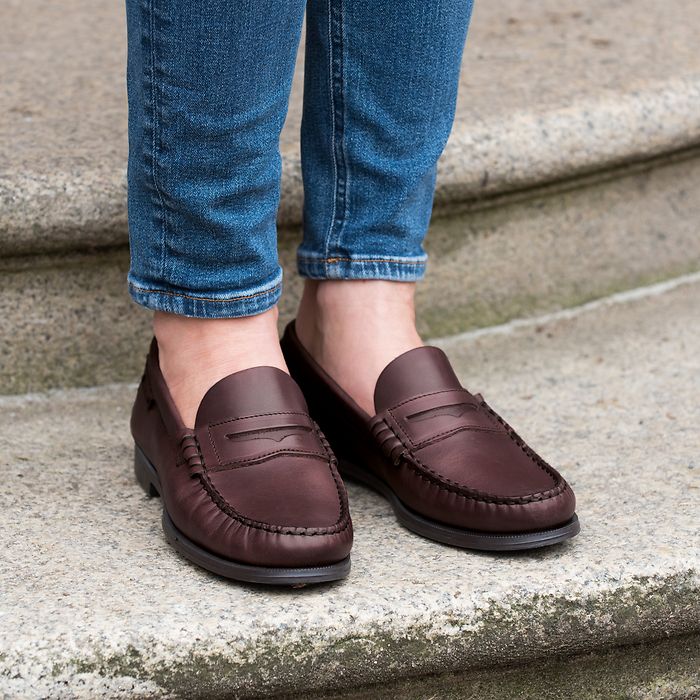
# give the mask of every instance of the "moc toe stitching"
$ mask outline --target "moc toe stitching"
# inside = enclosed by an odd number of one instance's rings
[[[252,529],[263,530],[275,534],[303,536],[331,535],[341,533],[351,525],[346,499],[344,498],[339,476],[335,474],[333,469],[330,470],[337,490],[339,502],[339,517],[333,525],[325,527],[301,527],[278,525],[249,518],[236,511],[212,482],[208,475],[208,471],[205,466],[203,473],[198,474],[203,489],[220,511],[230,518]]]
[[[540,502],[561,495],[569,486],[560,474],[533,451],[501,417],[482,400],[481,405],[504,427],[509,438],[526,454],[530,461],[547,473],[554,483],[554,487],[522,496],[508,496],[485,492],[470,488],[466,485],[447,478],[421,460],[415,453],[416,447],[409,436],[402,428],[393,411],[400,405],[408,403],[414,398],[402,402],[387,411],[393,417],[392,425],[388,425],[382,418],[374,424],[383,423],[400,442],[405,449],[399,457],[420,477],[433,483],[439,488],[448,491],[462,498],[501,505],[522,505],[534,502]],[[470,427],[460,427],[459,429],[443,432],[438,440],[438,435],[419,445],[421,447],[436,443],[452,434],[473,429]],[[475,432],[493,432],[488,429],[477,428]],[[433,395],[446,392],[429,392],[420,396]]]
[[[433,484],[440,489],[470,500],[501,505],[522,505],[533,502],[538,502],[559,496],[568,488],[568,484],[562,479],[555,488],[523,496],[504,496],[477,491],[466,486],[450,480],[435,471],[422,462],[417,457],[413,456],[404,456],[405,463],[417,476]]]

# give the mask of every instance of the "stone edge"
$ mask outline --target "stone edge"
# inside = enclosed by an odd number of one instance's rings
[[[491,120],[457,124],[439,164],[435,206],[437,215],[446,215],[459,205],[652,158],[700,146],[700,74],[656,83],[628,93],[603,92],[577,101],[574,105],[544,111],[520,110]],[[19,255],[124,245],[127,241],[125,174],[98,167],[50,173],[0,173],[0,255]],[[282,227],[298,226],[301,221],[301,168],[298,153],[283,153],[284,164],[279,223]]]
[[[524,594],[490,604],[475,611],[460,611],[458,606],[429,611],[417,609],[402,616],[384,615],[344,631],[341,618],[335,627],[287,629],[283,635],[273,626],[261,627],[257,638],[200,640],[190,648],[180,642],[149,638],[147,633],[121,648],[105,648],[105,639],[83,640],[83,647],[75,650],[76,639],[44,639],[26,654],[16,647],[0,653],[0,691],[12,681],[15,688],[22,668],[38,675],[34,682],[49,679],[68,687],[78,678],[91,679],[92,687],[103,681],[106,687],[125,680],[137,687],[159,688],[158,694],[170,697],[246,697],[262,694],[340,689],[438,673],[467,671],[495,665],[525,664],[554,654],[566,656],[700,632],[700,575],[694,568],[664,576],[631,577],[616,586],[608,582],[584,596]]]

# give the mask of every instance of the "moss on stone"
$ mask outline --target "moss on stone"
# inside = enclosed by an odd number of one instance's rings
[[[106,654],[97,649],[62,668],[61,673],[72,667],[76,673],[92,673],[112,677],[122,676],[155,682],[166,693],[186,697],[247,697],[262,693],[307,692],[314,688],[351,689],[362,683],[390,682],[408,675],[421,675],[477,669],[501,661],[507,664],[527,663],[549,655],[567,655],[655,639],[662,635],[690,633],[700,631],[700,591],[692,572],[664,580],[638,579],[618,589],[597,593],[581,599],[539,595],[507,605],[494,603],[468,620],[448,614],[437,619],[396,625],[380,620],[364,634],[324,638],[313,633],[284,635],[274,629],[268,629],[241,651],[228,654],[203,650],[182,659],[176,649],[138,649],[131,646],[118,653]]]
[[[675,277],[697,272],[697,262],[693,260],[685,264],[676,266],[672,269],[645,274],[627,276],[618,280],[614,283],[583,289],[576,285],[568,286],[564,280],[557,289],[557,293],[549,298],[526,294],[502,300],[498,305],[488,304],[476,298],[462,304],[457,301],[450,306],[434,305],[424,300],[419,309],[419,330],[424,337],[433,338],[442,338],[472,330],[503,324],[514,319],[553,312],[582,305],[615,294],[629,290],[659,283]]]
[[[521,667],[493,667],[462,674],[446,674],[400,681],[396,684],[361,688],[344,693],[325,693],[295,697],[355,700],[377,700],[390,696],[398,700],[421,700],[428,698],[439,700],[569,700],[682,700],[689,700],[700,697],[700,636],[686,636],[658,642],[624,647],[567,658],[549,657]]]

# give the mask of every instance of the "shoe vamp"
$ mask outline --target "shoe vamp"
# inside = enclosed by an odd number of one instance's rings
[[[464,430],[416,450],[415,454],[424,465],[439,476],[460,486],[487,494],[508,497],[519,497],[547,491],[557,486],[554,477],[531,457],[507,433],[475,430]]]
[[[300,528],[320,528],[331,527],[337,523],[341,514],[341,504],[338,486],[327,463],[304,456],[285,455],[276,457],[261,463],[235,467],[209,473],[209,478],[226,503],[242,517],[270,525]]]

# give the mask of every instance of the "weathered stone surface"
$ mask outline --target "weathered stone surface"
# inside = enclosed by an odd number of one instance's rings
[[[536,6],[525,0],[477,4],[464,61],[455,129],[441,164],[436,201],[440,211],[455,204],[687,148],[700,142],[700,54],[696,48],[700,6],[692,0],[636,0],[632,11],[628,3],[592,0],[584,5],[556,0],[540,0]],[[126,236],[124,172],[126,160],[125,29],[123,4],[100,0],[6,0],[1,9],[3,40],[0,44],[0,78],[4,96],[0,119],[0,254],[21,254],[124,244]],[[301,114],[301,67],[299,63],[282,144],[285,165],[280,220],[288,226],[300,223],[302,197],[297,137]]]
[[[571,658],[558,657],[543,659],[533,664],[511,668],[495,667],[459,674],[446,674],[405,680],[395,684],[365,687],[347,692],[308,694],[286,697],[295,700],[307,699],[379,700],[390,697],[400,700],[516,700],[614,700],[697,700],[700,696],[700,636],[684,636],[655,643],[624,647],[604,652],[595,652]]]
[[[0,260],[1,291],[0,340],[0,392],[17,393],[67,385],[89,386],[127,379],[134,382],[140,375],[149,337],[150,313],[131,302],[126,286],[126,271],[128,267],[128,251],[122,249],[94,254],[35,257],[21,260],[14,258],[8,270],[7,261]]]
[[[700,186],[700,157],[657,162],[653,168],[629,168],[610,179],[581,182],[569,188],[549,188],[462,211],[462,215],[434,219],[426,244],[430,254],[426,279],[418,288],[423,332],[429,337],[459,332],[474,327],[491,325],[508,319],[572,305],[614,292],[700,269],[700,198],[695,194]]]
[[[570,189],[531,193],[525,198],[499,202],[499,206],[475,207],[455,217],[435,218],[428,239],[430,258],[427,278],[419,287],[420,324],[425,336],[440,336],[517,317],[572,305],[612,292],[700,269],[700,199],[693,194],[700,190],[700,158],[675,159],[650,169],[632,169],[608,182],[596,181]],[[149,334],[149,314],[128,301],[125,280],[129,254],[124,250],[90,254],[0,259],[2,313],[0,317],[0,393],[36,391],[47,387],[80,385],[85,386],[114,381],[133,381],[138,377]],[[281,238],[280,253],[285,269],[285,291],[281,304],[281,324],[294,315],[302,284],[295,273],[294,248],[297,235],[289,231]]]
[[[0,399],[0,469],[5,487],[0,495],[0,591],[0,691],[10,696],[94,697],[101,693],[117,697],[199,697],[248,696],[263,692],[292,692],[393,681],[406,676],[468,671],[500,663],[532,663],[549,654],[568,655],[700,631],[700,484],[698,450],[700,371],[697,303],[700,286],[697,275],[680,283],[545,318],[443,340],[468,388],[486,393],[487,399],[569,478],[577,493],[582,535],[562,546],[516,557],[476,554],[434,544],[401,530],[384,500],[353,485],[350,498],[357,532],[352,575],[340,585],[294,591],[270,591],[228,583],[189,566],[167,547],[159,527],[160,503],[141,494],[132,477],[127,422],[133,387],[117,386]],[[666,693],[639,697],[673,698],[672,684],[697,682],[677,664]]]

